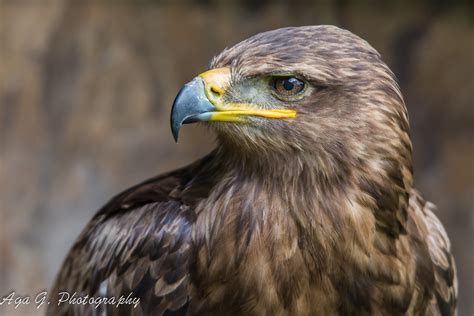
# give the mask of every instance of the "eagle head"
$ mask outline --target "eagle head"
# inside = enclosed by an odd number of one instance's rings
[[[231,148],[235,152],[247,152],[253,158],[265,155],[272,158],[281,153],[285,157],[298,157],[305,161],[314,161],[327,172],[358,166],[365,172],[378,171],[389,168],[401,170],[400,164],[411,171],[411,146],[406,108],[394,75],[382,60],[380,54],[364,40],[348,31],[332,26],[307,26],[283,28],[258,34],[226,49],[212,60],[209,70],[201,74],[183,87],[176,98],[172,109],[171,126],[175,140],[183,123],[204,122],[216,131],[220,146]]]

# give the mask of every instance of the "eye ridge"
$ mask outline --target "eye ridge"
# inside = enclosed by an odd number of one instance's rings
[[[295,77],[291,76],[286,76],[288,77],[276,77],[273,82],[273,89],[280,95],[285,97],[294,96],[298,94],[304,90],[305,86],[305,82]]]

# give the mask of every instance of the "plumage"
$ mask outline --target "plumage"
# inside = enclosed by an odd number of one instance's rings
[[[93,296],[126,296],[131,293],[140,298],[140,306],[102,306],[97,310],[88,305],[50,304],[50,315],[100,313],[104,307],[108,314],[181,315],[421,315],[454,315],[456,306],[457,286],[455,267],[446,231],[433,212],[435,205],[425,201],[413,187],[412,152],[406,108],[395,77],[370,45],[351,33],[329,25],[280,29],[256,35],[224,51],[211,61],[211,72],[200,76],[197,83],[180,91],[173,109],[172,124],[176,138],[182,123],[202,121],[216,131],[218,146],[207,156],[187,167],[156,177],[123,192],[106,204],[94,217],[81,234],[65,260],[54,287],[53,298],[62,290]],[[307,87],[292,98],[276,95],[271,82],[294,75]],[[192,92],[207,88],[206,110],[192,99]],[[190,119],[189,110],[201,110]]]

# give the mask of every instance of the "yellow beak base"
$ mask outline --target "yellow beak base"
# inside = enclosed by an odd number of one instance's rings
[[[210,121],[215,121],[238,122],[245,122],[245,116],[255,116],[275,119],[292,118],[296,117],[296,111],[292,110],[274,109],[257,109],[253,108],[243,109],[242,106],[244,104],[234,104],[239,107],[228,106],[225,110],[213,112],[210,117]]]

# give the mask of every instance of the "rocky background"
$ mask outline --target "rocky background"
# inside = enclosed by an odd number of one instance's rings
[[[315,24],[333,24],[347,28],[366,39],[381,52],[389,65],[399,77],[410,115],[415,152],[415,177],[417,186],[427,198],[438,205],[438,215],[446,225],[457,261],[460,281],[459,315],[474,315],[474,271],[474,198],[474,8],[468,1],[349,1],[299,2],[291,1],[227,2],[207,0],[196,3],[180,1],[112,1],[0,0],[0,298],[14,290],[21,295],[32,295],[50,287],[61,262],[76,236],[99,207],[114,194],[157,173],[186,164],[205,154],[213,146],[211,133],[196,126],[187,126],[182,130],[180,144],[174,144],[169,128],[169,113],[173,99],[181,85],[205,69],[210,58],[223,49],[255,33],[284,26]],[[0,306],[0,315],[34,315],[42,311],[32,304],[15,309],[11,306]]]

